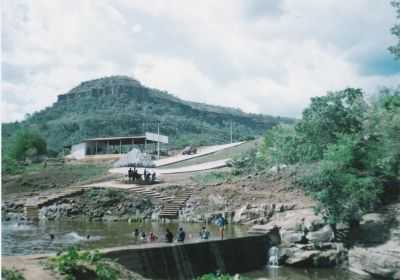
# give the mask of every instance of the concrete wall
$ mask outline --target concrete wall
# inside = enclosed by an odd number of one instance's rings
[[[105,252],[106,256],[116,260],[127,268],[140,274],[145,277],[153,279],[192,279],[197,276],[218,271],[231,274],[246,272],[262,268],[267,262],[267,253],[270,246],[270,239],[265,235],[251,236],[231,239],[182,244],[149,244],[142,246],[136,246],[116,248],[110,249]]]

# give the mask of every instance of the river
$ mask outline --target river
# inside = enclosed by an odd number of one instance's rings
[[[167,227],[175,234],[179,227],[183,227],[187,233],[188,242],[193,241],[198,241],[198,233],[202,227],[198,224],[158,223],[137,223],[117,222],[108,223],[102,222],[94,222],[71,220],[65,220],[61,221],[53,221],[41,222],[37,224],[18,223],[14,221],[2,222],[2,256],[23,255],[56,252],[73,244],[85,249],[104,248],[117,246],[132,245],[147,242],[142,240],[136,240],[133,235],[133,231],[137,228],[144,231],[148,234],[151,231],[162,238]],[[291,279],[300,280],[354,280],[365,279],[351,273],[337,269],[300,269],[285,267],[269,268],[244,274],[246,276],[257,279],[287,280]],[[236,225],[229,225],[226,229],[225,234],[226,238],[244,236],[247,232],[247,227]],[[211,238],[218,238],[218,228],[214,225],[209,225],[208,228],[211,233]],[[50,234],[54,235],[54,239],[50,239]]]

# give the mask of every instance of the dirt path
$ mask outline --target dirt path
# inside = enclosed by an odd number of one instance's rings
[[[51,271],[44,268],[40,263],[40,262],[45,260],[49,255],[33,255],[31,256],[18,256],[2,257],[2,267],[9,269],[15,269],[21,272],[24,276],[26,280],[53,280],[62,279]]]

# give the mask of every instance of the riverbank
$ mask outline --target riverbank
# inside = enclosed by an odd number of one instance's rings
[[[275,226],[279,227],[281,240],[279,261],[286,266],[309,268],[327,267],[331,268],[338,267],[349,268],[365,275],[381,275],[387,277],[398,277],[396,271],[400,266],[396,256],[397,252],[390,248],[400,248],[398,229],[399,222],[394,218],[379,214],[377,219],[366,216],[361,224],[362,235],[350,235],[350,229],[344,224],[332,229],[321,217],[315,215],[313,210],[314,202],[299,188],[293,185],[296,175],[296,171],[288,168],[278,173],[273,171],[239,176],[232,176],[228,169],[194,173],[165,175],[162,183],[146,187],[166,197],[171,197],[190,189],[193,193],[180,212],[178,222],[185,227],[192,224],[197,228],[192,233],[196,235],[202,224],[212,223],[219,213],[226,214],[228,224],[254,226],[253,231],[269,231]],[[161,232],[166,229],[147,228],[143,224],[127,223],[137,221],[156,221],[164,202],[150,197],[145,194],[134,193],[124,190],[97,188],[86,189],[83,194],[62,199],[53,204],[43,207],[40,211],[41,234],[47,234],[52,230],[43,226],[52,222],[83,221],[100,222],[124,232],[124,236],[116,234],[121,240],[130,240],[135,227],[143,228],[148,232],[152,231]],[[76,228],[88,228],[85,222],[80,225],[75,224],[68,232],[60,233],[59,242],[65,242],[69,238],[78,244],[88,244],[87,248],[99,248],[112,244],[119,245],[107,239],[98,242],[94,239],[99,235],[86,230],[77,232]],[[24,203],[32,193],[19,193],[3,198],[3,219],[17,222],[14,226],[18,228],[18,221],[23,220],[22,213]],[[372,243],[363,241],[371,230],[371,225],[376,225],[372,235],[379,238]],[[45,195],[58,190],[37,191],[35,195]],[[89,243],[84,240],[87,234],[93,237]],[[380,258],[388,260],[383,262],[373,262]],[[398,213],[392,209],[385,213]],[[99,228],[97,232],[104,232],[105,228]],[[377,256],[369,261],[369,256]],[[382,228],[391,228],[384,232]],[[392,200],[391,205],[397,205]],[[400,207],[393,206],[395,210]]]

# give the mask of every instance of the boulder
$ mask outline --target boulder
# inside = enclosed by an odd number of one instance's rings
[[[281,257],[285,260],[284,263],[288,265],[302,267],[319,267],[324,268],[331,267],[335,267],[338,263],[343,252],[339,250],[333,249],[323,251],[315,250],[316,249],[310,250],[304,248],[300,245],[296,245],[296,246],[288,248],[282,250]]]
[[[396,279],[396,280],[400,279],[400,244],[388,242],[387,244],[375,247],[370,248],[356,247],[352,248],[349,252],[349,269],[354,272],[359,274],[366,275],[373,275],[378,276],[383,278]]]
[[[282,255],[287,257],[285,259],[285,264],[289,265],[298,266],[308,266],[313,263],[313,257],[317,255],[320,252],[316,250],[303,250],[299,248],[295,247],[291,247],[293,248],[287,248],[282,251]]]
[[[288,231],[282,231],[281,234],[281,239],[284,243],[288,244],[295,243],[305,243],[305,241],[306,241],[304,232]]]
[[[385,219],[384,215],[377,213],[370,213],[362,216],[359,227],[359,241],[366,244],[373,243],[383,243],[388,237],[388,225]]]
[[[311,242],[329,242],[333,240],[334,238],[334,234],[332,229],[330,225],[325,225],[324,227],[316,231],[308,232],[306,236],[307,240]]]

